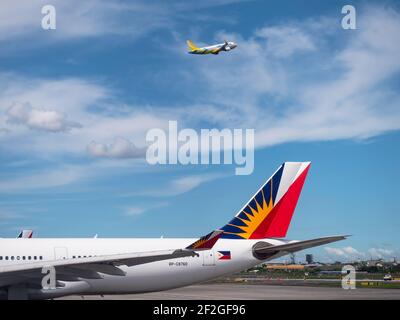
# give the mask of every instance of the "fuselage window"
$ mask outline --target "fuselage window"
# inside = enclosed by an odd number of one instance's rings
[[[14,256],[11,256],[11,260],[14,260]]]

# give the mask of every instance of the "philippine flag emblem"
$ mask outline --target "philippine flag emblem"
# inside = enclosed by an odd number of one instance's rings
[[[218,260],[230,260],[231,258],[231,252],[229,251],[218,251]]]

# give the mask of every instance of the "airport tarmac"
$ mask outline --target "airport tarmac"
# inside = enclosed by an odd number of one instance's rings
[[[98,300],[100,299],[109,300],[193,300],[272,300],[276,299],[283,300],[308,300],[321,299],[325,300],[354,299],[361,299],[400,300],[400,289],[375,289],[361,288],[353,290],[345,290],[341,288],[323,287],[287,286],[265,285],[229,284],[200,284],[172,290],[160,292],[141,294],[115,295],[93,296],[69,296],[61,299],[76,300]]]

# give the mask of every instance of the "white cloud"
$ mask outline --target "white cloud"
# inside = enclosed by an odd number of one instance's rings
[[[394,250],[387,249],[381,248],[370,248],[368,251],[368,252],[373,259],[385,259],[392,258],[394,253]]]
[[[62,166],[54,169],[38,171],[39,172],[22,175],[8,179],[2,179],[0,182],[0,192],[5,193],[10,193],[26,191],[38,191],[38,189],[59,187],[73,183],[83,178],[81,177],[87,176],[87,173],[84,167],[78,166]]]
[[[352,247],[349,246],[347,247],[342,248],[343,252],[349,256],[363,256],[364,254]]]
[[[261,29],[256,32],[256,36],[267,39],[266,49],[269,54],[282,57],[286,57],[290,56],[296,52],[303,52],[315,50],[315,46],[310,36],[306,33],[296,27],[286,26],[280,26],[278,27],[274,26],[272,27],[266,27]]]
[[[327,253],[333,255],[340,257],[344,257],[346,256],[345,252],[341,249],[337,248],[326,247],[324,248]]]
[[[196,175],[183,177],[172,181],[170,187],[167,192],[170,195],[177,195],[185,193],[194,189],[200,186],[202,184],[216,179],[221,176],[219,175],[205,174],[207,175]]]
[[[177,178],[172,180],[166,185],[161,188],[153,188],[150,190],[143,190],[138,192],[125,194],[124,196],[137,196],[160,197],[172,197],[180,195],[189,192],[205,183],[224,177],[224,175],[220,174],[200,174],[198,175],[190,175]]]
[[[328,19],[311,20],[300,23],[292,23],[289,27],[267,26],[246,40],[237,34],[226,38],[237,39],[244,51],[239,48],[220,59],[210,59],[201,64],[200,69],[193,70],[206,85],[192,97],[197,104],[171,108],[167,106],[127,106],[122,102],[115,102],[114,93],[104,85],[79,79],[52,80],[23,78],[13,75],[0,75],[4,82],[0,82],[0,109],[17,101],[27,101],[33,106],[54,111],[54,115],[65,114],[83,125],[82,129],[69,132],[62,141],[48,135],[28,135],[23,130],[0,134],[0,141],[6,137],[20,142],[21,150],[27,148],[36,152],[81,154],[87,149],[91,155],[114,158],[135,157],[138,152],[133,148],[132,141],[139,149],[145,146],[145,133],[152,128],[166,128],[168,120],[177,119],[182,126],[196,128],[199,124],[217,127],[256,128],[256,147],[264,147],[292,141],[310,141],[344,139],[365,139],[400,127],[400,93],[388,86],[386,81],[399,72],[400,63],[397,57],[400,47],[396,35],[400,33],[399,13],[388,8],[363,12],[363,25],[335,51],[329,49],[330,32],[312,33],[316,30],[333,29],[337,26]],[[309,40],[314,46],[310,58],[298,55],[299,49],[286,49],[296,58],[292,61],[266,53],[269,41],[261,41],[259,34],[263,32],[268,36],[288,38],[295,36]],[[94,105],[103,112],[91,112],[90,107]],[[376,15],[386,17],[376,24]],[[312,49],[305,39],[302,47]],[[230,75],[223,82],[220,74]],[[118,115],[118,110],[123,110],[123,115]],[[6,126],[0,120],[0,127]]]
[[[265,147],[287,142],[300,141],[325,141],[341,139],[365,139],[390,131],[400,129],[400,94],[391,80],[393,76],[399,76],[400,64],[398,57],[400,50],[400,43],[397,38],[400,33],[400,15],[398,11],[385,8],[375,8],[360,11],[357,32],[345,32],[338,43],[342,30],[338,29],[338,22],[330,19],[308,20],[301,23],[292,23],[289,27],[275,26],[268,26],[263,29],[267,37],[278,37],[280,41],[262,41],[256,33],[246,39],[234,34],[226,35],[220,34],[219,38],[235,39],[239,45],[237,50],[225,55],[223,59],[208,60],[191,72],[201,75],[200,79],[205,81],[200,94],[213,101],[221,119],[219,126],[240,126],[256,129],[256,147]],[[308,53],[304,56],[299,48],[286,46],[284,40],[295,36],[303,38],[302,45]],[[276,45],[281,55],[272,54],[270,46]],[[289,53],[294,59],[286,58]]]
[[[150,210],[164,207],[168,205],[168,203],[164,202],[160,202],[158,203],[151,203],[150,205],[142,206],[133,206],[125,207],[124,210],[124,215],[134,217],[142,214],[145,212],[150,211]]]
[[[11,123],[22,124],[26,126],[31,129],[35,129],[40,130],[54,132],[63,132],[71,130],[73,128],[80,128],[81,126],[79,123],[68,120],[66,114],[52,110],[38,109],[34,108],[28,103],[18,103],[13,104],[7,111],[7,121]]]
[[[395,255],[395,251],[390,249],[380,248],[371,248],[366,251],[368,252],[361,252],[354,248],[350,246],[346,247],[339,248],[327,247],[323,248],[328,254],[337,258],[344,259],[364,259],[368,258],[377,259],[391,259]]]
[[[215,1],[207,1],[201,4],[191,3],[180,1],[166,4],[162,1],[158,2],[150,2],[145,0],[125,1],[116,1],[88,0],[83,2],[78,0],[52,0],[51,4],[56,8],[56,29],[51,31],[41,29],[41,21],[44,16],[41,12],[42,6],[50,4],[46,1],[40,0],[1,0],[0,5],[0,41],[12,41],[24,40],[23,46],[33,45],[51,41],[57,43],[57,40],[66,40],[113,35],[129,36],[129,41],[133,41],[156,29],[169,28],[175,24],[177,19],[189,19],[196,20],[196,15],[190,15],[186,12],[208,7],[228,4],[239,0]]]
[[[21,0],[16,2],[11,0],[2,0],[0,3],[0,40],[24,38],[34,35],[39,42],[49,39],[58,39],[94,36],[110,34],[114,34],[129,33],[132,37],[146,32],[153,25],[144,23],[150,16],[149,9],[153,6],[147,5],[142,1],[137,1],[133,4],[115,3],[111,3],[98,0],[91,0],[83,2],[75,0],[66,1],[58,0],[54,0],[50,3],[56,8],[56,17],[57,27],[55,30],[47,31],[41,29],[41,21],[44,15],[41,14],[41,7],[49,3],[39,0]],[[124,10],[131,11],[134,23],[123,26],[123,22],[118,20],[118,16],[124,13]],[[161,13],[154,7],[154,18],[156,22],[161,19]],[[137,27],[139,23],[143,23],[142,28],[134,28],[132,25]]]
[[[125,209],[125,215],[130,216],[136,216],[141,214],[146,211],[146,209],[141,207],[133,206]]]
[[[4,128],[0,135],[0,143],[5,151],[16,151],[15,145],[18,145],[18,152],[23,153],[29,152],[38,157],[44,156],[49,157],[66,154],[84,156],[88,146],[92,141],[96,143],[93,154],[99,156],[100,144],[104,141],[115,141],[109,146],[103,144],[103,156],[122,158],[140,153],[145,145],[145,133],[150,129],[155,127],[162,128],[167,127],[169,114],[165,112],[165,117],[157,115],[157,111],[144,112],[142,107],[127,106],[114,101],[113,93],[104,85],[82,79],[70,78],[60,80],[27,78],[12,74],[0,74],[0,128]],[[137,145],[138,150],[127,148],[128,144],[118,137],[127,137]],[[64,131],[62,139],[58,136],[49,132]],[[26,104],[15,103],[17,101],[26,101]],[[17,122],[24,125],[10,125]],[[69,130],[78,127],[79,122],[79,130]],[[95,106],[97,111],[92,111]],[[111,115],[109,110],[114,111]],[[70,122],[69,118],[75,120]],[[40,109],[35,107],[40,105]]]
[[[93,141],[88,145],[87,149],[90,154],[96,157],[122,158],[139,158],[145,156],[145,150],[142,148],[138,148],[130,141],[126,139],[118,137],[114,141],[114,142],[109,145],[103,144],[101,143],[97,143]]]
[[[117,100],[115,92],[102,83],[76,78],[68,78],[59,80],[21,77],[15,74],[0,73],[0,143],[4,152],[19,152],[39,157],[44,156],[50,158],[67,155],[84,157],[86,151],[98,158],[120,159],[138,157],[145,144],[145,133],[152,128],[167,128],[168,120],[178,120],[180,127],[191,127],[206,126],[236,128],[256,128],[256,147],[264,147],[292,141],[312,141],[342,139],[362,139],[400,128],[400,93],[390,86],[390,78],[399,74],[400,64],[397,54],[400,50],[397,36],[400,32],[399,12],[383,8],[362,13],[359,30],[349,35],[336,50],[330,50],[329,44],[332,34],[325,32],[314,33],[313,30],[338,29],[330,20],[308,21],[287,27],[267,26],[246,39],[236,34],[226,38],[237,40],[239,48],[222,56],[206,60],[190,70],[189,78],[196,74],[196,90],[188,86],[195,103],[171,108],[167,105],[133,106]],[[177,194],[191,190],[204,182],[205,178],[188,177],[172,182]],[[292,38],[304,39],[292,49],[283,40]],[[31,107],[27,109],[15,108],[16,101],[26,101]],[[67,118],[83,125],[79,130],[68,130],[75,126]],[[279,47],[280,55],[271,54],[271,44]],[[6,118],[25,124],[11,127]],[[64,131],[61,138],[47,131]],[[183,70],[183,81],[186,75]]]

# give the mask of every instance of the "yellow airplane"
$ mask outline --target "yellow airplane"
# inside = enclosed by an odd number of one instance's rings
[[[236,48],[237,44],[233,42],[228,42],[226,41],[223,43],[210,46],[202,47],[197,47],[191,40],[187,40],[187,44],[189,49],[188,53],[193,54],[219,54],[220,51],[229,51]]]

